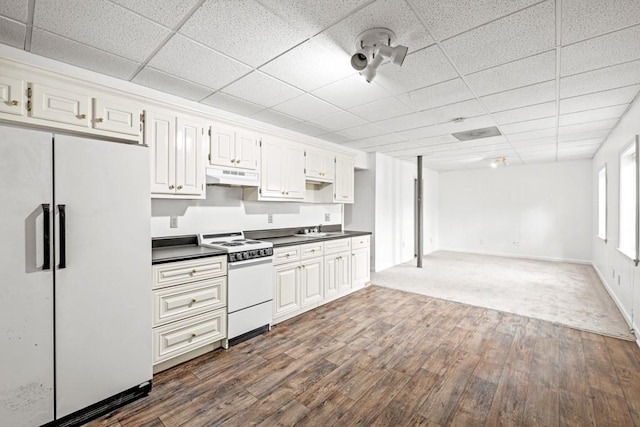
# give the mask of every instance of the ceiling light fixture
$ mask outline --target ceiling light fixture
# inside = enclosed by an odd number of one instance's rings
[[[366,80],[369,84],[375,78],[377,69],[384,59],[389,59],[393,64],[401,66],[407,54],[408,50],[407,46],[398,45],[394,47],[390,45],[395,39],[395,35],[391,30],[384,28],[374,28],[361,33],[356,40],[356,51],[351,58],[351,66],[360,73]]]
[[[508,166],[508,163],[506,157],[496,157],[490,164],[490,166],[495,169],[496,168],[497,168],[500,166]]]

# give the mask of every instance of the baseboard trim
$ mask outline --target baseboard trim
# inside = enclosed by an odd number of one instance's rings
[[[574,259],[562,258],[547,257],[524,254],[515,254],[495,252],[485,251],[480,251],[463,249],[447,248],[442,247],[437,250],[441,251],[445,251],[461,253],[465,253],[483,255],[525,259],[539,260],[555,262],[564,262],[580,264],[592,265],[592,262],[589,260],[578,260]]]
[[[610,296],[616,305],[623,316],[629,327],[635,330],[634,326],[632,322],[631,317],[624,308],[620,301],[610,287],[602,274],[598,268],[595,263],[591,263],[591,264],[604,287],[607,292]]]

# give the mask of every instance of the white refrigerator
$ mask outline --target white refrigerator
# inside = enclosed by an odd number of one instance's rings
[[[0,424],[10,426],[37,426],[53,422],[62,425],[76,425],[90,415],[112,409],[114,404],[138,398],[150,389],[152,376],[151,345],[151,270],[149,168],[148,148],[144,146],[90,139],[0,124]]]

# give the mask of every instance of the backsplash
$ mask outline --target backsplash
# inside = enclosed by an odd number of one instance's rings
[[[315,224],[343,224],[343,206],[339,204],[316,204],[292,202],[266,202],[246,201],[242,200],[242,189],[237,187],[207,186],[207,197],[203,200],[182,200],[152,199],[151,236],[155,237],[194,234],[201,232],[217,232],[300,227]],[[171,228],[172,218],[177,224],[176,228]]]

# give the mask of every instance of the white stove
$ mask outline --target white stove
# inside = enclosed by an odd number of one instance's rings
[[[245,239],[242,232],[198,234],[198,245],[223,250],[227,253],[228,263],[228,324],[227,342],[232,339],[232,344],[243,341],[269,329],[272,322],[273,278],[273,244],[269,242]]]

